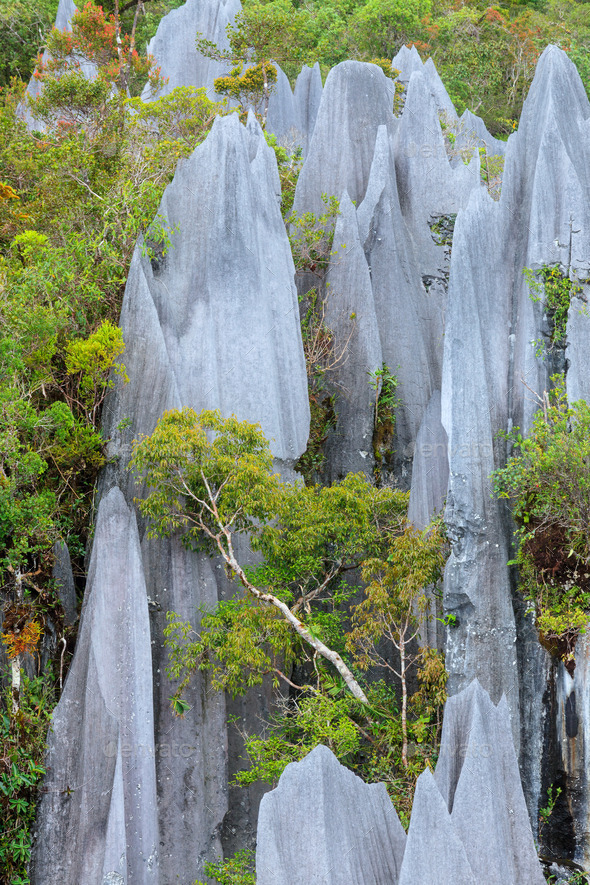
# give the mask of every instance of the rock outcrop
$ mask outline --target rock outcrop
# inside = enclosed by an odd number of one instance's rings
[[[277,137],[277,142],[291,152],[297,147],[301,147],[303,154],[307,153],[315,125],[323,90],[319,64],[317,63],[312,67],[304,66],[298,76],[293,91],[286,75],[277,64],[278,74],[277,83],[270,96],[268,110],[266,129]]]
[[[197,52],[195,41],[198,33],[224,50],[229,48],[226,29],[241,9],[240,0],[187,0],[184,4],[163,17],[154,36],[148,45],[148,53],[153,56],[166,82],[155,95],[148,82],[142,94],[142,100],[147,101],[168,94],[176,87],[204,87],[210,100],[215,100],[214,79],[227,72],[227,65],[205,57]]]
[[[300,762],[288,765],[281,776],[278,787],[263,797],[259,812],[256,864],[257,885],[308,885],[313,882],[328,885],[397,885],[406,836],[383,784],[366,784],[357,776],[342,766],[327,747],[319,745]]]
[[[288,764],[280,779],[278,787],[263,798],[259,813],[256,867],[258,885],[302,885],[306,883],[380,885],[471,885],[482,882],[492,885],[543,885],[544,879],[537,856],[520,780],[508,707],[504,698],[496,707],[476,679],[471,685],[447,701],[439,759],[434,777],[428,768],[418,778],[407,840],[383,784],[367,785],[342,766],[328,748],[318,745],[302,762]]]
[[[157,811],[153,698],[151,682],[152,658],[147,596],[136,519],[119,489],[114,488],[100,501],[84,606],[76,651],[59,704],[55,709],[49,739],[47,772],[42,792],[32,872],[33,880],[44,885],[103,885],[109,875],[120,877],[111,881],[158,883],[159,829]]]
[[[111,455],[126,457],[132,440],[142,433],[149,434],[165,410],[190,406],[197,411],[218,407],[224,415],[259,421],[277,459],[293,461],[305,450],[309,431],[307,381],[299,321],[293,262],[279,207],[280,186],[274,153],[267,145],[258,123],[251,116],[247,129],[234,115],[217,118],[209,136],[180,167],[164,195],[150,239],[137,247],[131,265],[120,321],[126,346],[124,360],[130,383],[119,383],[106,405],[104,422]]]

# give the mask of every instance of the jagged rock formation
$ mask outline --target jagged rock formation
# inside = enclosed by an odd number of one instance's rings
[[[474,194],[466,211],[459,216],[454,237],[445,346],[442,400],[443,423],[449,435],[450,480],[446,517],[453,546],[445,577],[445,605],[457,616],[457,627],[449,630],[447,654],[451,691],[456,691],[476,673],[496,700],[504,691],[512,711],[515,736],[522,736],[525,789],[533,821],[541,788],[541,760],[543,749],[546,714],[543,699],[549,674],[549,657],[534,639],[534,629],[517,596],[513,598],[514,578],[505,564],[510,557],[510,526],[505,512],[493,498],[488,477],[504,456],[496,432],[517,425],[527,430],[537,403],[534,396],[548,387],[551,371],[567,368],[569,391],[584,392],[580,358],[586,351],[583,329],[587,322],[574,303],[570,312],[570,366],[552,344],[542,305],[531,302],[522,269],[558,264],[566,275],[587,277],[590,228],[588,224],[587,143],[585,135],[590,108],[578,74],[563,52],[551,46],[541,56],[517,133],[508,140],[502,196],[496,205],[482,192]],[[539,338],[551,347],[545,361],[537,355]]]
[[[391,137],[397,128],[393,113],[394,86],[378,66],[355,61],[345,61],[331,70],[326,80],[307,157],[299,177],[293,207],[296,213],[313,212],[320,215],[324,209],[321,194],[340,196],[345,189],[351,200],[358,205],[364,197],[368,182],[379,125],[385,125]]]
[[[228,806],[228,767],[238,761],[228,757],[225,700],[202,679],[192,685],[187,696],[191,708],[182,720],[173,715],[168,699],[175,688],[163,675],[167,661],[163,643],[166,611],[172,610],[196,624],[199,605],[214,605],[220,597],[233,591],[216,561],[184,549],[179,538],[161,541],[147,539],[143,523],[135,543],[132,575],[127,575],[118,545],[106,543],[105,534],[116,526],[122,543],[130,533],[108,509],[130,507],[138,490],[126,470],[132,438],[151,431],[165,408],[219,408],[225,413],[260,422],[284,471],[305,450],[309,429],[309,404],[291,252],[279,208],[279,182],[275,158],[253,118],[245,128],[234,115],[218,119],[206,141],[180,166],[160,205],[159,224],[173,232],[171,250],[164,256],[156,240],[135,252],[126,288],[121,320],[126,347],[125,361],[130,383],[116,386],[105,406],[104,427],[109,439],[109,467],[103,476],[101,514],[95,538],[92,569],[120,569],[119,583],[132,582],[133,593],[143,598],[145,621],[140,632],[128,611],[109,606],[104,581],[90,580],[86,605],[98,607],[100,620],[85,616],[62,704],[54,718],[48,791],[64,783],[85,785],[74,803],[49,793],[40,811],[42,823],[34,867],[37,885],[55,881],[97,882],[104,863],[88,849],[83,860],[85,837],[109,858],[103,862],[119,875],[113,856],[127,844],[128,881],[174,882],[180,870],[189,870],[193,878],[203,873],[203,863],[219,853]],[[149,697],[150,705],[141,715],[142,740],[129,725],[133,746],[149,747],[150,775],[135,767],[145,808],[131,819],[120,811],[118,779],[121,775],[127,803],[126,761],[108,757],[99,778],[89,766],[92,757],[103,766],[101,746],[117,746],[119,717],[102,709],[96,682],[108,677],[94,673],[94,643],[105,645],[100,667],[117,666],[125,678],[126,715],[134,715],[133,697]],[[264,691],[232,709],[242,720],[264,715],[269,698]],[[51,854],[70,827],[80,829],[80,840],[73,840],[62,864],[53,864]],[[154,836],[157,858],[142,835],[140,861],[131,834],[145,825]],[[152,878],[140,878],[137,863],[151,857]],[[95,698],[95,732],[81,714]],[[126,630],[125,653],[112,645],[120,630]],[[85,808],[91,809],[91,832],[78,823]],[[142,666],[128,668],[126,661],[143,654]],[[120,705],[107,693],[105,704],[116,712]],[[153,668],[143,651],[153,649]],[[119,481],[128,504],[116,487]],[[254,820],[256,810],[244,810]]]
[[[295,195],[295,211],[323,213],[322,192],[341,199],[332,258],[323,291],[326,324],[345,357],[329,377],[338,419],[326,445],[328,479],[375,466],[375,395],[366,377],[385,363],[397,375],[399,399],[388,480],[411,490],[410,517],[421,528],[446,499],[446,519],[452,550],[445,574],[444,607],[453,620],[445,639],[450,694],[457,694],[477,677],[498,708],[474,685],[448,704],[441,760],[435,776],[420,779],[401,883],[456,881],[535,883],[538,879],[509,730],[520,753],[525,796],[534,828],[545,789],[558,775],[564,791],[560,815],[576,860],[590,866],[586,773],[588,644],[578,642],[574,677],[553,664],[540,644],[509,567],[512,528],[507,510],[493,497],[489,476],[509,454],[497,431],[529,427],[539,394],[549,386],[552,372],[565,369],[569,397],[589,397],[590,319],[585,312],[588,284],[571,300],[566,349],[554,346],[544,304],[532,302],[522,270],[558,264],[564,274],[583,281],[590,277],[590,163],[588,133],[590,106],[576,71],[563,52],[550,46],[541,57],[518,131],[507,142],[501,199],[495,203],[481,182],[477,150],[468,164],[448,153],[440,112],[495,153],[503,152],[475,116],[458,117],[431,62],[422,64],[415,50],[402,50],[393,61],[408,89],[402,115],[393,114],[393,85],[377,66],[350,61],[335,67],[321,92],[317,69],[304,69],[293,92],[283,76],[269,109],[269,125],[281,139],[297,124],[307,154]],[[253,118],[244,128],[234,116],[218,119],[208,139],[180,167],[165,195],[152,232],[133,257],[121,318],[129,385],[118,381],[105,406],[104,435],[110,440],[92,568],[76,656],[55,721],[48,785],[41,807],[34,882],[97,881],[103,871],[138,881],[157,837],[160,882],[172,882],[179,868],[199,876],[205,860],[251,834],[258,800],[251,794],[228,810],[228,774],[239,753],[228,744],[226,703],[200,679],[189,689],[190,712],[180,721],[170,712],[162,634],[168,609],[195,621],[196,608],[233,592],[215,561],[184,549],[179,538],[156,542],[136,531],[129,507],[138,491],[125,471],[133,438],[151,431],[165,408],[216,408],[262,424],[285,476],[308,442],[309,408],[292,259],[278,204],[279,181],[274,156]],[[156,799],[142,802],[141,821],[131,820],[135,791],[120,751],[95,770],[92,754],[98,737],[88,724],[91,714],[116,747],[127,721],[120,705],[130,695],[140,698],[157,747],[189,748],[155,760]],[[188,12],[209,36],[215,32],[200,18],[210,6],[189,1],[160,25],[161,62],[173,85],[207,85],[213,77],[177,52]],[[135,553],[113,541],[110,553],[134,579],[132,591],[120,577],[106,587],[109,562],[98,564],[113,525],[125,524]],[[105,686],[104,669],[123,644],[132,656],[133,688],[116,676]],[[131,592],[133,621],[115,622],[101,600]],[[473,765],[456,750],[462,743],[472,752],[484,743],[503,750]],[[263,693],[236,710],[246,720],[265,712],[271,699]],[[291,817],[267,847],[271,858],[297,830]],[[79,836],[58,861],[50,854],[72,825]],[[153,669],[146,658],[144,593],[148,603]],[[72,801],[48,790],[67,781],[77,786]],[[153,795],[154,776],[147,767],[140,782],[143,796]],[[425,832],[436,825],[437,841],[421,852]],[[436,864],[436,845],[448,846],[447,863]],[[441,625],[428,633],[429,643],[439,644]],[[348,865],[346,881],[365,881]],[[549,347],[544,361],[538,354],[538,339]],[[229,15],[229,4],[214,4],[218,14]],[[341,775],[332,772],[327,779],[333,791]],[[138,635],[124,632],[141,620]],[[288,811],[300,813],[301,797]]]
[[[282,774],[277,788],[263,797],[259,815],[256,860],[257,885],[307,885],[314,882],[330,885],[377,885],[388,883],[397,885],[406,837],[384,784],[366,784],[357,776],[342,766],[327,747],[319,745],[300,762],[289,764]]]
[[[293,92],[286,75],[278,65],[277,83],[270,96],[268,110],[266,129],[277,137],[278,143],[291,151],[297,147],[301,147],[304,155],[306,154],[312,137],[323,90],[319,64],[317,63],[312,67],[304,66],[297,78]]]
[[[125,361],[130,382],[120,384],[106,406],[105,433],[110,438],[109,451],[116,456],[126,453],[132,440],[142,433],[150,433],[164,410],[189,405],[196,409],[219,408],[223,414],[259,421],[277,459],[294,461],[305,449],[309,431],[309,406],[292,256],[279,209],[280,184],[274,154],[253,116],[245,128],[235,115],[217,118],[207,139],[178,168],[174,181],[165,191],[150,242],[137,247],[131,264],[121,316],[121,325],[126,344]],[[161,238],[163,230],[169,231],[170,245],[165,254]]]
[[[496,708],[476,679],[469,687],[447,701],[439,759],[434,777],[427,768],[418,779],[407,840],[383,785],[366,785],[342,766],[325,746],[316,747],[302,762],[287,765],[277,788],[263,798],[260,809],[256,863],[258,885],[302,885],[309,882],[367,885],[471,885],[482,882],[492,885],[542,885],[544,879],[537,856],[519,775],[508,707],[504,698]]]
[[[333,255],[327,280],[325,322],[334,335],[333,360],[337,361],[337,386],[328,381],[330,389],[338,401],[336,425],[326,441],[327,475],[328,482],[338,480],[350,472],[365,471],[370,477],[374,469],[373,437],[376,420],[376,390],[369,385],[369,377],[382,367],[383,359],[370,274],[360,239],[357,214],[348,194],[345,190],[340,201],[340,212],[334,232]]]
[[[60,702],[54,712],[49,741],[47,767],[39,813],[32,877],[45,885],[80,885],[103,885],[104,881],[155,883],[159,881],[157,857],[159,844],[156,786],[152,687],[149,677],[152,663],[147,597],[135,516],[116,487],[100,503],[77,649]]]
[[[154,94],[149,84],[143,89],[142,100],[147,101],[168,94],[175,88],[181,86],[204,87],[210,100],[215,100],[213,80],[226,72],[228,66],[207,58],[197,52],[195,42],[198,32],[223,49],[229,48],[226,31],[227,25],[233,22],[235,16],[241,9],[240,0],[188,0],[181,7],[173,10],[163,17],[154,36],[148,45],[148,53],[154,57],[163,75],[169,81]]]

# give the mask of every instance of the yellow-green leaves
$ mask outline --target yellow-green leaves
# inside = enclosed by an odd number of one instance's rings
[[[188,409],[166,412],[152,435],[136,444],[131,467],[139,474],[143,474],[150,493],[148,498],[140,503],[142,513],[151,518],[154,534],[167,534],[181,527],[185,528],[185,544],[200,546],[218,535],[222,525],[233,532],[254,529],[258,522],[273,516],[279,479],[271,474],[272,458],[269,446],[259,426],[239,421],[234,417],[223,419],[218,411],[204,411],[198,414]]]
[[[67,347],[65,360],[67,374],[79,376],[78,391],[79,400],[85,409],[90,413],[92,424],[95,425],[98,410],[104,399],[108,388],[113,386],[113,382],[108,376],[111,371],[128,381],[125,366],[116,360],[123,352],[125,347],[121,329],[106,319],[88,339],[70,341]]]

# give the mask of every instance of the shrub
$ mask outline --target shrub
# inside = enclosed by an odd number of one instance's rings
[[[562,379],[554,375],[555,389],[544,397],[544,404],[534,417],[532,431],[525,440],[517,429],[506,437],[518,448],[505,467],[493,473],[495,489],[499,496],[510,500],[516,525],[517,552],[515,562],[519,567],[521,588],[535,613],[541,641],[573,670],[573,652],[578,635],[585,630],[590,610],[590,538],[587,531],[590,520],[590,407],[584,400],[568,405]]]

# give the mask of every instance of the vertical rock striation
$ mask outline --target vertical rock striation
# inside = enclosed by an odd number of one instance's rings
[[[116,486],[100,501],[84,606],[76,651],[59,704],[55,709],[49,739],[47,772],[42,791],[32,869],[33,881],[47,885],[80,885],[103,885],[109,875],[124,883],[159,883],[158,856],[159,839],[157,810],[153,703],[151,679],[152,660],[147,598],[136,518]]]
[[[207,58],[197,52],[195,41],[198,33],[223,49],[229,48],[226,30],[227,25],[232,23],[241,6],[240,0],[186,0],[185,4],[171,11],[161,19],[156,33],[148,45],[148,53],[154,57],[163,75],[169,81],[154,94],[149,83],[145,86],[141,99],[148,101],[170,93],[175,87],[204,87],[211,101],[215,99],[213,80],[227,72],[227,65]]]
[[[258,885],[302,885],[306,883],[377,885],[473,885],[484,881],[490,885],[542,885],[544,879],[537,856],[520,780],[508,708],[504,698],[496,707],[477,680],[446,703],[440,754],[434,777],[428,768],[418,778],[407,840],[383,784],[367,785],[338,763],[332,752],[320,744],[301,762],[288,765],[281,776],[278,787],[263,798],[259,814],[256,868]]]
[[[277,788],[263,797],[259,816],[256,861],[257,885],[308,885],[313,882],[328,885],[397,885],[406,837],[383,783],[367,785],[357,776],[342,766],[327,747],[319,745],[300,762],[289,764],[282,774]]]

